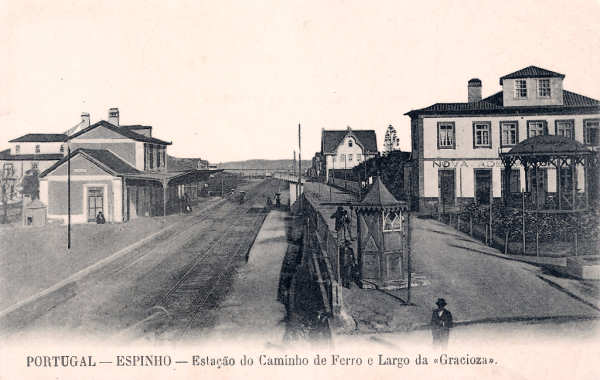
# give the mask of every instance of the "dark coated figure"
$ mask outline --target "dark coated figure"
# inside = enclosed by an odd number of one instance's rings
[[[444,349],[447,348],[449,337],[449,332],[453,325],[453,321],[451,312],[445,308],[447,304],[444,298],[439,298],[436,302],[437,308],[433,310],[432,314],[431,323],[432,334],[433,340],[433,344]]]
[[[102,211],[99,211],[96,217],[96,223],[99,224],[105,224],[105,218]]]

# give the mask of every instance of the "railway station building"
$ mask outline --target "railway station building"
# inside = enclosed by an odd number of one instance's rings
[[[54,163],[40,173],[40,201],[47,206],[47,219],[66,222],[70,213],[72,223],[82,223],[95,222],[98,213],[102,212],[107,222],[123,222],[142,216],[157,216],[179,211],[185,193],[193,200],[197,197],[202,182],[207,180],[211,171],[207,169],[187,168],[176,168],[169,170],[168,163],[177,161],[167,155],[167,147],[172,143],[152,137],[152,127],[143,125],[119,126],[119,110],[111,107],[108,119],[89,125],[89,118],[65,133],[58,149],[60,154]],[[70,202],[68,202],[68,191],[70,187]]]
[[[486,204],[507,194],[502,192],[518,193],[537,189],[539,199],[548,199],[560,193],[559,186],[563,187],[563,193],[585,194],[591,199],[598,198],[598,172],[580,164],[571,166],[547,165],[528,171],[517,160],[507,172],[500,155],[510,151],[524,141],[537,136],[560,136],[562,142],[570,140],[578,144],[564,144],[563,150],[570,145],[591,152],[597,163],[600,140],[600,101],[563,89],[565,75],[534,66],[530,66],[500,77],[501,91],[482,99],[482,81],[476,78],[467,81],[467,102],[440,103],[407,112],[411,120],[411,139],[414,170],[410,190],[413,208],[425,213],[442,209],[451,210],[474,201]],[[508,174],[510,187],[502,186]],[[532,149],[540,144],[525,144]],[[546,143],[542,149],[549,149]]]

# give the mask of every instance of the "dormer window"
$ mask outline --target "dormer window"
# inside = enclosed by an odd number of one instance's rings
[[[38,153],[40,153],[40,145],[35,145],[35,151],[36,155]]]
[[[547,98],[551,97],[551,94],[550,79],[539,79],[538,82],[538,97],[543,98]]]
[[[527,98],[528,94],[527,93],[527,81],[524,79],[517,79],[515,80],[515,84],[514,91],[515,89],[514,97],[517,99],[522,99]]]
[[[64,153],[64,146],[62,143],[60,146],[60,153]]]
[[[20,145],[16,145],[15,148],[15,154],[19,154],[20,152]]]

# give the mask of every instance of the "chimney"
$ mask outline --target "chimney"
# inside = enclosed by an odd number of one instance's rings
[[[74,134],[90,126],[90,114],[86,112],[82,112],[81,115],[81,120],[78,124],[64,132],[65,134],[69,136]]]
[[[80,128],[82,129],[86,128],[90,126],[90,114],[86,112],[83,112],[81,115],[81,121],[79,125]]]
[[[108,114],[108,122],[118,127],[119,125],[119,112],[118,108],[110,108]]]
[[[470,103],[477,102],[482,100],[482,84],[481,80],[477,78],[473,78],[468,81],[468,102]]]

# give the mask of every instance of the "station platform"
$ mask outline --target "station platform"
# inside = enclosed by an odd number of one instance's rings
[[[265,220],[250,251],[247,265],[241,267],[235,277],[230,293],[226,299],[219,307],[217,322],[212,332],[211,341],[223,341],[230,345],[234,341],[252,342],[255,347],[267,347],[280,346],[285,332],[285,306],[277,300],[281,268],[288,244],[285,229],[285,218],[288,212],[272,210]]]

